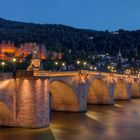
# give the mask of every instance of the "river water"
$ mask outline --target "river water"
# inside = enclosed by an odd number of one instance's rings
[[[51,112],[51,122],[49,127],[44,129],[32,129],[12,128],[8,128],[6,127],[0,128],[0,140],[54,140],[140,140],[140,99],[135,100],[119,102],[115,102],[115,105],[109,106],[111,105],[89,105],[88,107],[88,111],[84,113],[56,112]]]

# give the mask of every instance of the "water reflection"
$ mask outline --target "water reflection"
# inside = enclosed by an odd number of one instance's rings
[[[0,130],[0,140],[16,140],[14,139],[19,140],[17,139],[22,140],[55,140],[54,136],[50,128],[48,127],[49,128],[39,129],[31,129],[15,128],[11,128],[1,127]]]
[[[53,139],[60,140],[79,140],[77,139],[83,140],[87,139],[88,140],[98,140],[96,139],[103,140],[105,139],[110,140],[125,140],[123,139],[132,140],[132,139],[139,140],[140,138],[140,100],[133,100],[135,101],[127,102],[116,102],[114,106],[92,105],[88,106],[88,111],[84,113],[56,112],[52,112],[51,115],[51,122],[49,127],[44,129],[30,129],[8,128],[0,128],[0,140],[9,140],[14,139],[19,140],[17,139],[24,140],[55,140]]]

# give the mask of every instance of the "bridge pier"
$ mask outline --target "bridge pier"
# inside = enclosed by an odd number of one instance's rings
[[[78,96],[79,104],[79,112],[87,111],[87,83],[78,83],[78,94],[79,98]]]
[[[134,98],[140,98],[140,86],[139,82],[135,79],[133,79],[131,83],[131,97]]]
[[[15,126],[16,124],[16,107],[15,90],[15,81],[16,80],[12,79],[12,75],[6,74],[4,75],[0,75],[1,76],[0,79],[0,125],[3,126]]]
[[[20,78],[16,79],[16,88],[17,86],[16,93],[16,119],[16,125],[20,127],[37,128],[45,127],[49,125],[49,118],[50,114],[49,103],[48,80],[46,79],[35,78],[33,77],[27,78]]]

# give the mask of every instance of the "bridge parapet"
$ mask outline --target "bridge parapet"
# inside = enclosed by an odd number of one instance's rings
[[[33,77],[33,71],[29,71],[19,70],[16,75],[16,78],[29,77]]]
[[[63,71],[65,72],[57,72],[43,71],[34,71],[33,74],[33,76],[40,77],[55,77],[68,76],[73,76],[78,75],[79,72],[76,71],[68,72]]]

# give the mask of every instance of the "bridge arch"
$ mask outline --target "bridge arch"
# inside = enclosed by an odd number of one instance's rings
[[[117,79],[115,82],[114,95],[114,99],[117,100],[130,100],[131,99],[130,92],[130,84],[125,81],[125,79]]]
[[[135,80],[133,80],[131,84],[131,97],[140,97],[140,92],[139,83]]]
[[[112,104],[112,100],[111,95],[107,86],[104,80],[100,78],[96,78],[98,79],[93,80],[90,85],[89,87],[88,94],[88,103],[91,104]]]
[[[78,111],[79,107],[78,100],[75,93],[70,85],[63,81],[59,80],[54,80],[50,83],[50,87],[51,101],[51,107],[53,110],[60,111]]]
[[[5,103],[1,101],[0,102],[0,123],[1,125],[5,125],[7,122],[11,120],[11,113],[9,109]]]

